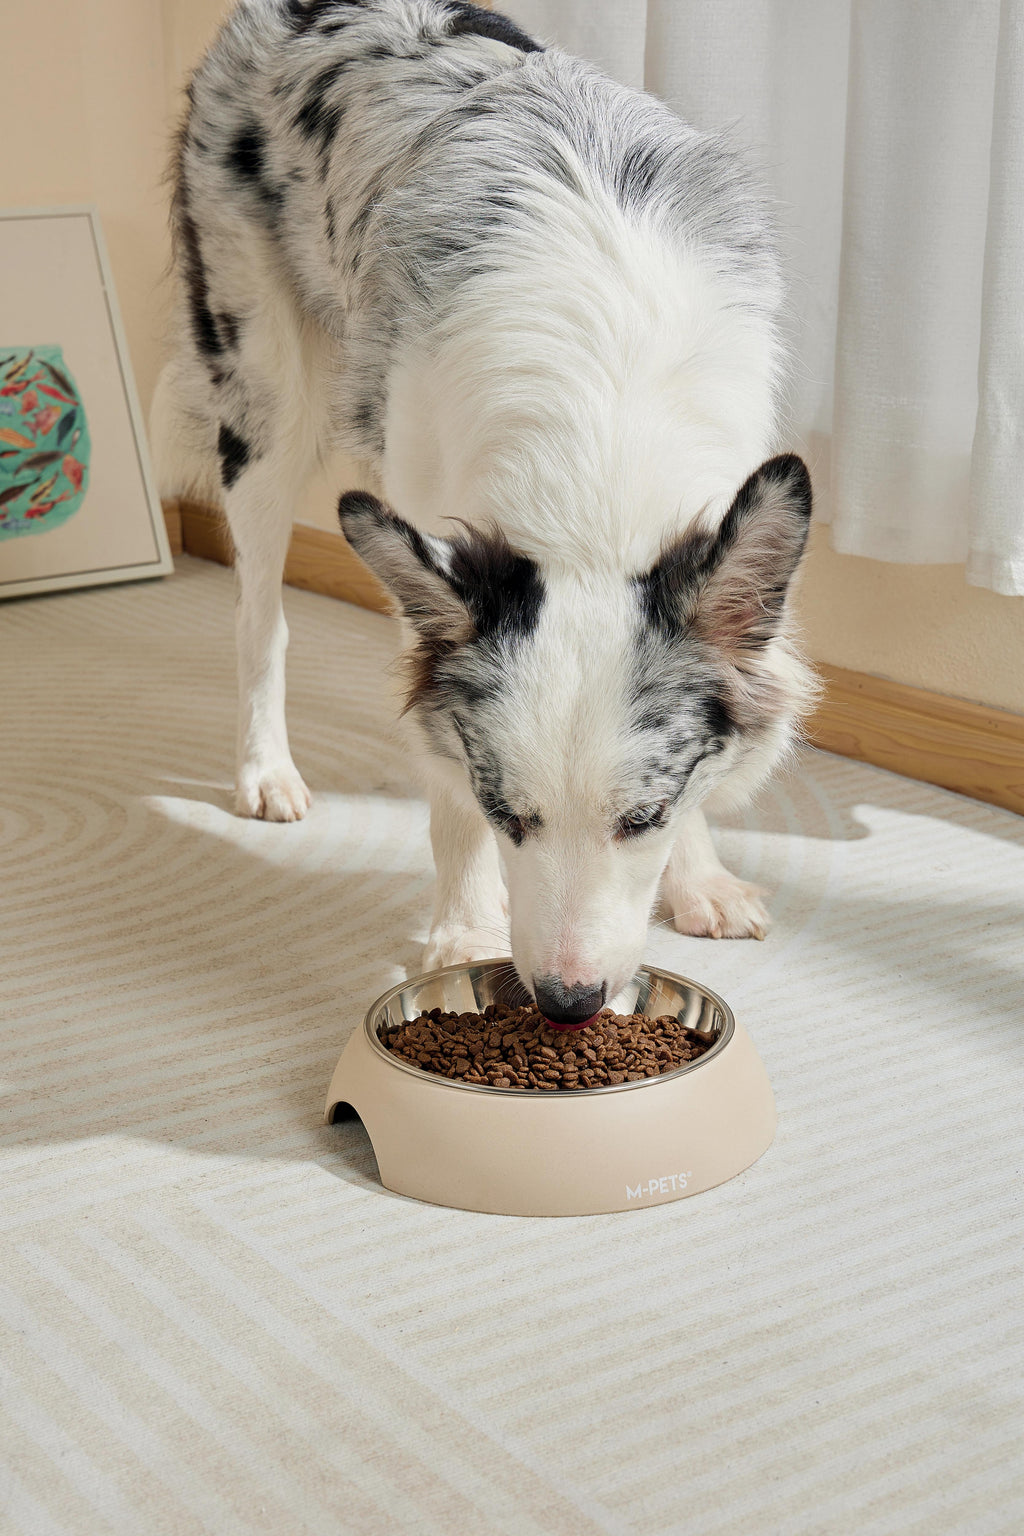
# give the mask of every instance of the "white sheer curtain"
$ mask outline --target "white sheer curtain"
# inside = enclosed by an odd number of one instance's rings
[[[689,120],[705,128],[729,128],[777,198],[792,286],[790,326],[797,354],[791,420],[813,466],[821,516],[832,523],[832,542],[838,551],[891,561],[965,563],[968,581],[1003,593],[1024,594],[1024,0],[506,0],[505,7],[531,32],[589,58],[620,80],[649,88]]]

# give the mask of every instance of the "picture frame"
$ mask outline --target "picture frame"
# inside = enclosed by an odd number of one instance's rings
[[[0,210],[0,599],[167,575],[174,569],[161,506],[155,489],[141,412],[97,209],[89,205]]]

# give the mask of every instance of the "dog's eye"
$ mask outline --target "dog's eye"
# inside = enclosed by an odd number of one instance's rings
[[[666,806],[665,802],[641,804],[621,817],[617,825],[617,836],[621,838],[634,837],[664,824]]]
[[[518,815],[506,806],[500,805],[490,809],[489,816],[499,829],[508,836],[515,846],[520,846],[528,834],[542,825],[540,816],[536,814]]]

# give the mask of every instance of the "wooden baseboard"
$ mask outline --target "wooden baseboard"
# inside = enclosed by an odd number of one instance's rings
[[[927,782],[1024,814],[1024,717],[1008,712],[859,673],[821,664],[817,666],[827,688],[824,698],[808,726],[810,742],[824,750],[880,766],[910,778]]]
[[[165,523],[170,550],[172,555],[178,555],[184,552],[181,514],[178,502],[164,502],[163,507]]]
[[[813,745],[1024,814],[1024,717],[836,667],[818,665],[827,690],[808,727],[808,736]],[[390,611],[386,593],[339,534],[296,524],[285,570],[285,582],[381,612]],[[177,550],[230,565],[233,551],[223,518],[213,509],[185,502],[164,504],[173,549],[172,517],[180,531]]]

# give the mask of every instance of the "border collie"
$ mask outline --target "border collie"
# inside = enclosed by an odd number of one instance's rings
[[[499,950],[508,918],[514,964],[546,1017],[563,1025],[591,1017],[634,973],[659,889],[679,931],[716,937],[762,936],[768,921],[758,891],[720,866],[701,809],[745,801],[785,753],[815,685],[794,644],[786,596],[805,544],[812,496],[800,458],[772,456],[784,355],[777,326],[782,293],[769,216],[743,168],[722,142],[469,0],[242,0],[194,74],[176,156],[173,224],[179,287],[174,351],[158,386],[153,426],[163,493],[195,492],[222,502],[237,553],[240,699],[237,811],[282,822],[303,816],[310,796],[291,758],[286,731],[281,574],[297,499],[317,459],[339,445],[368,465],[376,491],[343,494],[338,511],[346,537],[397,599],[408,638],[408,710],[429,790],[438,889],[426,965],[466,962]]]

